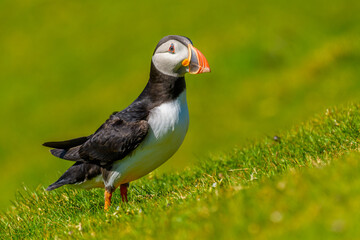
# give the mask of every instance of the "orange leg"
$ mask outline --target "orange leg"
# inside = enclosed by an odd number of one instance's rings
[[[105,201],[104,210],[107,211],[109,210],[111,203],[112,192],[105,189]]]
[[[128,183],[124,184],[121,184],[120,187],[120,191],[123,203],[124,202],[128,202],[127,195],[127,193],[129,185]]]

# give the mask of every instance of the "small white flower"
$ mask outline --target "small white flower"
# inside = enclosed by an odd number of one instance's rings
[[[278,211],[273,211],[275,212],[271,213],[270,218],[271,221],[275,223],[281,222],[283,218],[283,217],[282,213]]]

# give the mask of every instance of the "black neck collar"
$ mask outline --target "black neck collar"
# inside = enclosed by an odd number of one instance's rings
[[[184,77],[177,77],[166,75],[162,73],[155,67],[152,62],[151,64],[150,78],[145,88],[139,97],[139,99],[148,98],[151,102],[161,104],[161,103],[175,99],[185,90],[186,86]]]
[[[146,86],[142,92],[136,100],[125,109],[115,115],[120,116],[123,120],[128,121],[133,121],[146,120],[148,117],[151,110],[156,107],[166,102],[176,99],[186,88],[186,86],[184,77],[175,77],[166,75],[157,70],[153,64],[151,64],[150,78]]]

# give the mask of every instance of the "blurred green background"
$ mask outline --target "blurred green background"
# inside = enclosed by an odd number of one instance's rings
[[[51,140],[62,140],[90,134],[114,111],[123,109],[135,99],[147,83],[152,53],[158,41],[165,35],[176,34],[188,36],[207,58],[213,73],[187,77],[188,99],[190,114],[190,128],[184,143],[176,155],[162,167],[159,171],[179,171],[212,153],[229,150],[236,146],[244,146],[250,141],[266,136],[272,136],[280,130],[301,122],[331,106],[360,100],[360,1],[280,1],[163,1],[92,1],[1,0],[0,5],[0,102],[1,112],[0,161],[1,165],[0,184],[1,197],[0,210],[8,207],[16,192],[23,183],[32,189],[40,185],[47,186],[72,164],[51,156],[41,143]]]

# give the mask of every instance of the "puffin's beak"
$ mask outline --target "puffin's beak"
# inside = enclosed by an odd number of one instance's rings
[[[207,60],[203,54],[200,51],[190,44],[188,44],[188,48],[189,54],[187,59],[183,60],[182,65],[185,66],[189,66],[189,73],[193,74],[197,74],[201,73],[210,72],[210,68]]]

